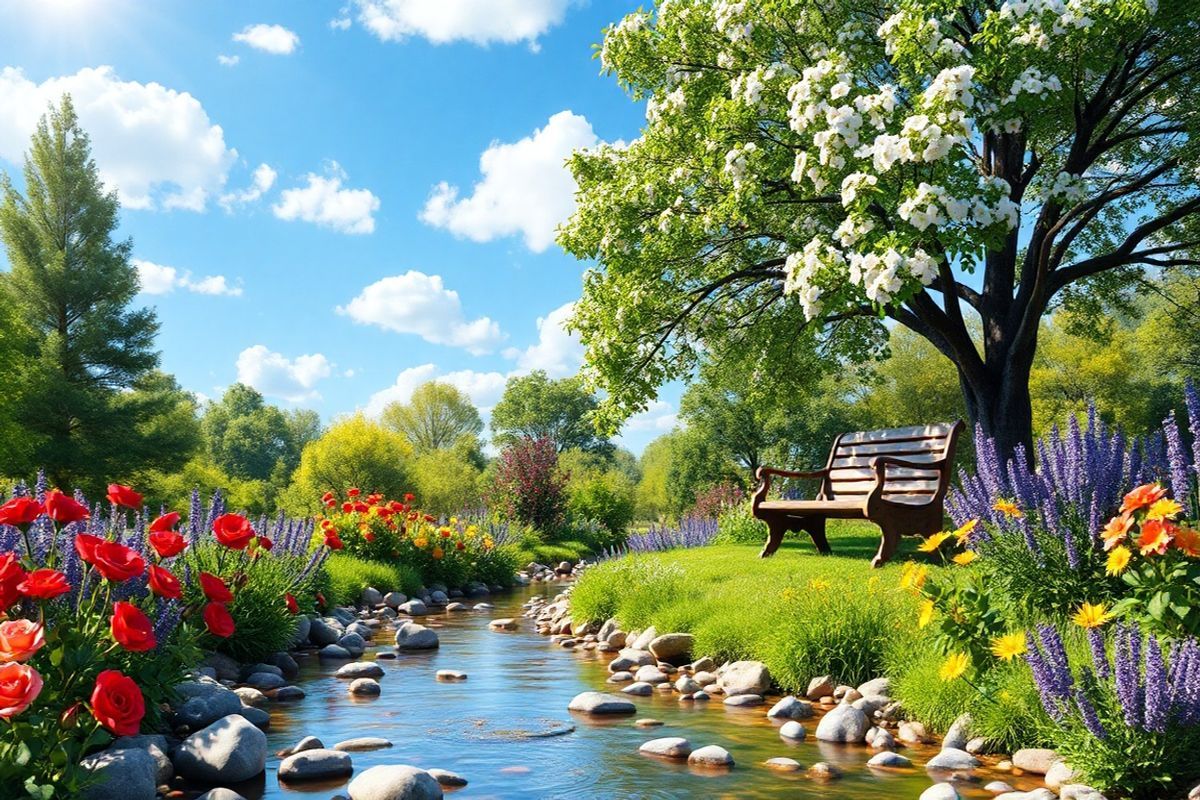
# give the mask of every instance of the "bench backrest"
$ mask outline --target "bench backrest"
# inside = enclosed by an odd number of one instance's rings
[[[925,504],[943,497],[949,484],[950,462],[963,423],[955,422],[841,434],[834,442],[827,465],[827,477],[822,481],[821,494],[822,499],[862,500],[874,488],[876,476],[870,465],[877,456],[891,456],[918,463],[929,463],[931,467],[922,469],[892,466],[887,467],[882,499],[909,504]],[[944,459],[946,463],[940,466],[934,463]]]

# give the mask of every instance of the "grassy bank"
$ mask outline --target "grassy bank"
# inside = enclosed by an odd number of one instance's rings
[[[654,626],[660,631],[686,631],[696,636],[696,652],[720,659],[753,659],[765,662],[782,688],[802,691],[811,677],[828,673],[850,684],[882,675],[891,649],[903,650],[916,640],[917,600],[896,588],[900,565],[915,545],[910,540],[893,563],[877,571],[870,568],[870,559],[878,545],[878,528],[861,523],[830,524],[829,536],[835,555],[820,557],[806,539],[789,540],[771,559],[758,559],[758,545],[729,544],[627,557],[588,569],[573,591],[572,610],[576,620],[601,620],[615,616],[627,629]]]

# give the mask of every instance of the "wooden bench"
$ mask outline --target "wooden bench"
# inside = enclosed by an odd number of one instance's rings
[[[753,497],[753,515],[768,524],[768,539],[759,556],[768,557],[776,552],[786,531],[806,531],[821,554],[832,553],[825,532],[826,519],[866,519],[880,526],[883,538],[871,566],[877,567],[892,558],[903,535],[929,535],[943,530],[943,501],[949,484],[954,453],[963,422],[947,423],[841,434],[835,439],[824,469],[799,472],[761,466],[756,473],[760,484]],[[820,487],[814,500],[768,500],[772,476],[820,480]]]

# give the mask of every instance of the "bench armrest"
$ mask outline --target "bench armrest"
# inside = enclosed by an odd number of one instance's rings
[[[881,467],[894,466],[905,468],[925,470],[941,470],[948,460],[945,458],[930,462],[916,462],[893,456],[877,456],[870,461],[871,469],[875,470],[878,476]]]
[[[950,458],[943,458],[928,462],[917,462],[898,457],[885,455],[872,458],[870,462],[870,468],[875,474],[875,485],[867,496],[866,507],[873,507],[882,499],[886,484],[886,471],[888,466],[939,472],[938,487],[935,499],[939,499],[944,496],[949,484],[949,476]]]
[[[802,471],[795,471],[763,466],[756,469],[756,477],[761,481],[752,498],[752,508],[756,510],[760,503],[765,500],[770,489],[772,476],[791,478],[812,479],[823,478],[828,474],[828,470],[823,468],[818,470]]]

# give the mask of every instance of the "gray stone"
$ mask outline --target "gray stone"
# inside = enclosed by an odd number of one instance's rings
[[[306,616],[297,616],[295,619],[295,629],[289,646],[297,647],[305,643],[310,642],[311,624],[311,618]]]
[[[803,741],[807,735],[807,731],[804,725],[797,721],[793,720],[789,720],[780,727],[779,734],[783,738],[794,741]]]
[[[85,800],[154,800],[157,792],[159,766],[156,760],[145,748],[123,748],[103,750],[80,761],[81,767],[96,778],[97,782],[85,789],[81,796]]]
[[[443,669],[436,672],[436,679],[444,681],[465,681],[468,677],[467,673],[457,670]]]
[[[654,638],[648,645],[649,651],[660,661],[677,665],[686,663],[690,657],[695,638],[691,634],[683,633],[669,633]]]
[[[399,592],[389,592],[383,596],[383,602],[389,607],[393,609],[397,609],[408,600],[407,596]]]
[[[874,750],[881,751],[890,751],[895,749],[897,745],[894,737],[890,731],[885,729],[880,729],[869,743]]]
[[[800,700],[794,696],[789,695],[776,702],[767,713],[768,718],[794,719],[806,719],[813,716],[812,706],[809,702]]]
[[[809,684],[805,693],[805,697],[811,701],[818,701],[823,697],[832,695],[836,685],[831,676],[826,675],[812,679]]]
[[[344,752],[327,749],[310,749],[292,755],[284,759],[278,767],[278,780],[293,783],[318,780],[326,780],[350,775],[353,771],[350,754]]]
[[[622,693],[635,696],[649,696],[653,694],[654,690],[654,686],[650,683],[642,681],[637,681],[626,686],[621,689]]]
[[[767,693],[771,686],[771,678],[768,668],[762,662],[752,661],[739,661],[728,665],[720,675],[719,684],[724,690],[727,695],[752,694],[763,695]]]
[[[960,796],[954,786],[948,783],[938,783],[928,788],[920,795],[919,800],[959,800]]]
[[[354,657],[347,649],[337,644],[328,644],[321,648],[319,652],[319,657],[323,659],[340,660],[348,660]]]
[[[200,667],[209,667],[213,669],[216,678],[220,680],[231,680],[236,681],[240,675],[240,665],[236,660],[226,654],[214,652],[206,655],[200,663]]]
[[[310,624],[309,641],[313,644],[320,647],[336,643],[342,634],[340,629],[331,625],[322,618],[312,618]]]
[[[263,772],[267,755],[267,740],[264,733],[240,715],[230,715],[187,737],[175,751],[173,760],[176,772],[184,778],[210,784],[235,783],[249,779]]]
[[[428,613],[426,605],[422,600],[414,598],[400,605],[397,609],[400,613],[406,614],[410,616],[422,616]]]
[[[211,790],[196,798],[195,800],[247,800],[243,796],[232,790],[225,788],[219,787]]]
[[[693,750],[687,738],[678,737],[665,737],[647,741],[639,747],[639,753],[668,758],[687,758]]]
[[[395,636],[396,648],[403,651],[437,649],[440,643],[436,632],[422,625],[410,622],[406,622],[397,629]]]
[[[145,750],[154,759],[157,766],[157,773],[156,780],[159,785],[166,784],[173,778],[174,769],[169,756],[170,747],[165,736],[160,734],[138,734],[140,735],[121,737],[110,743],[109,750],[133,749]]]
[[[980,761],[965,751],[957,748],[945,747],[925,764],[926,769],[933,770],[953,771],[958,770],[970,770],[981,765]]]
[[[1014,766],[1027,772],[1040,775],[1045,775],[1052,765],[1059,760],[1058,754],[1053,749],[1037,748],[1029,748],[1016,751],[1011,758]]]
[[[643,666],[655,665],[655,659],[648,651],[625,648],[619,651],[618,656],[609,663],[608,670],[611,673],[626,671],[632,671]]]
[[[283,677],[283,671],[276,665],[264,663],[257,663],[245,667],[240,671],[244,681],[256,673],[268,673]]]
[[[922,723],[913,721],[904,721],[898,726],[896,738],[906,743],[911,744],[923,743],[929,739],[925,727]]]
[[[793,759],[785,757],[776,757],[765,760],[764,764],[767,768],[779,771],[791,772],[800,770],[802,766],[799,762]]]
[[[890,680],[887,678],[877,678],[866,682],[857,687],[857,691],[864,697],[882,697],[890,699],[891,693]]]
[[[840,779],[843,774],[839,768],[832,764],[825,762],[817,762],[810,767],[807,774],[811,778],[822,781]]]
[[[217,720],[237,712],[242,705],[240,698],[230,689],[208,678],[176,684],[175,690],[180,699],[176,704],[172,720],[174,726],[184,726],[193,730],[208,726]]]
[[[514,631],[518,629],[518,623],[516,619],[512,618],[499,618],[489,622],[488,626],[490,630],[509,632]]]
[[[1012,792],[1016,790],[1009,784],[1003,781],[992,781],[984,785],[983,789],[988,792],[994,794],[1000,794]]]
[[[381,693],[381,689],[380,685],[375,679],[366,677],[353,680],[348,688],[348,693],[355,696],[364,697],[378,697]]]
[[[695,766],[728,768],[734,766],[734,760],[729,752],[724,748],[717,745],[708,745],[692,751],[688,757],[688,763]]]
[[[238,714],[250,722],[258,728],[262,730],[266,730],[270,727],[271,721],[270,714],[266,710],[251,706],[244,706],[239,709]]]
[[[407,765],[383,765],[370,768],[353,779],[348,786],[349,800],[441,800],[443,793],[442,787],[429,772]]]
[[[358,737],[339,742],[334,745],[332,749],[340,751],[351,752],[359,752],[376,750],[389,748],[393,746],[392,742],[386,739],[377,737]]]
[[[682,694],[691,694],[703,688],[694,679],[686,675],[684,675],[677,680],[674,685],[675,690]]]
[[[248,686],[261,690],[271,690],[279,688],[287,684],[285,679],[279,675],[269,672],[259,672],[251,675],[247,678],[245,682]]]
[[[432,605],[445,607],[449,601],[449,597],[446,592],[440,590],[431,591],[430,600]]]
[[[454,772],[442,769],[434,768],[427,771],[441,786],[451,788],[457,788],[465,786],[469,783],[466,778]]]
[[[237,695],[244,705],[256,707],[263,707],[269,703],[269,699],[261,690],[251,687],[242,687],[234,690]]]
[[[363,636],[357,633],[350,632],[341,637],[338,641],[338,645],[344,649],[354,657],[361,656],[366,648],[366,641]]]
[[[670,678],[655,665],[647,665],[639,668],[634,676],[636,681],[643,681],[656,685]]]
[[[281,674],[286,677],[293,677],[299,673],[299,666],[293,657],[287,652],[280,651],[273,654],[268,658],[268,662],[280,669]]]
[[[632,673],[625,671],[612,674],[606,681],[608,683],[627,683],[634,680]]]
[[[288,685],[279,689],[273,694],[276,701],[286,701],[299,700],[304,698],[305,694],[304,690],[297,686]]]
[[[360,661],[346,664],[340,667],[335,674],[335,677],[343,679],[368,678],[381,678],[384,674],[383,668],[375,662],[371,661]]]
[[[857,743],[864,743],[866,733],[870,726],[870,722],[862,711],[854,708],[850,705],[843,704],[834,708],[822,717],[816,729],[815,736],[819,741]]]
[[[1092,787],[1082,784],[1072,783],[1062,785],[1059,791],[1059,800],[1106,800],[1103,794]]]
[[[867,763],[868,767],[900,768],[911,767],[911,760],[894,752],[886,751],[876,753]]]
[[[1064,785],[1077,783],[1082,777],[1064,761],[1059,760],[1054,762],[1045,773],[1044,780],[1045,785],[1052,790],[1059,791]]]
[[[290,756],[307,750],[320,749],[324,749],[324,744],[318,737],[312,736],[307,736],[303,738],[286,753]]]
[[[380,591],[372,587],[367,587],[362,591],[361,598],[361,603],[368,608],[373,608],[383,603],[383,596]]]
[[[569,710],[592,715],[607,715],[630,714],[636,713],[636,707],[632,702],[607,694],[591,691],[578,694],[573,698],[568,707]]]
[[[970,714],[962,714],[954,721],[944,736],[942,744],[943,748],[952,748],[960,750],[965,750],[967,744],[970,740],[970,728],[972,724],[972,719]]]
[[[461,602],[452,602],[447,605],[445,610],[448,612],[464,612],[469,610],[469,606]],[[433,774],[434,770],[430,770],[431,774]],[[438,772],[443,772],[445,771],[438,770]]]
[[[724,705],[734,707],[754,707],[762,705],[764,702],[762,696],[755,694],[741,694],[728,697],[723,701]]]

